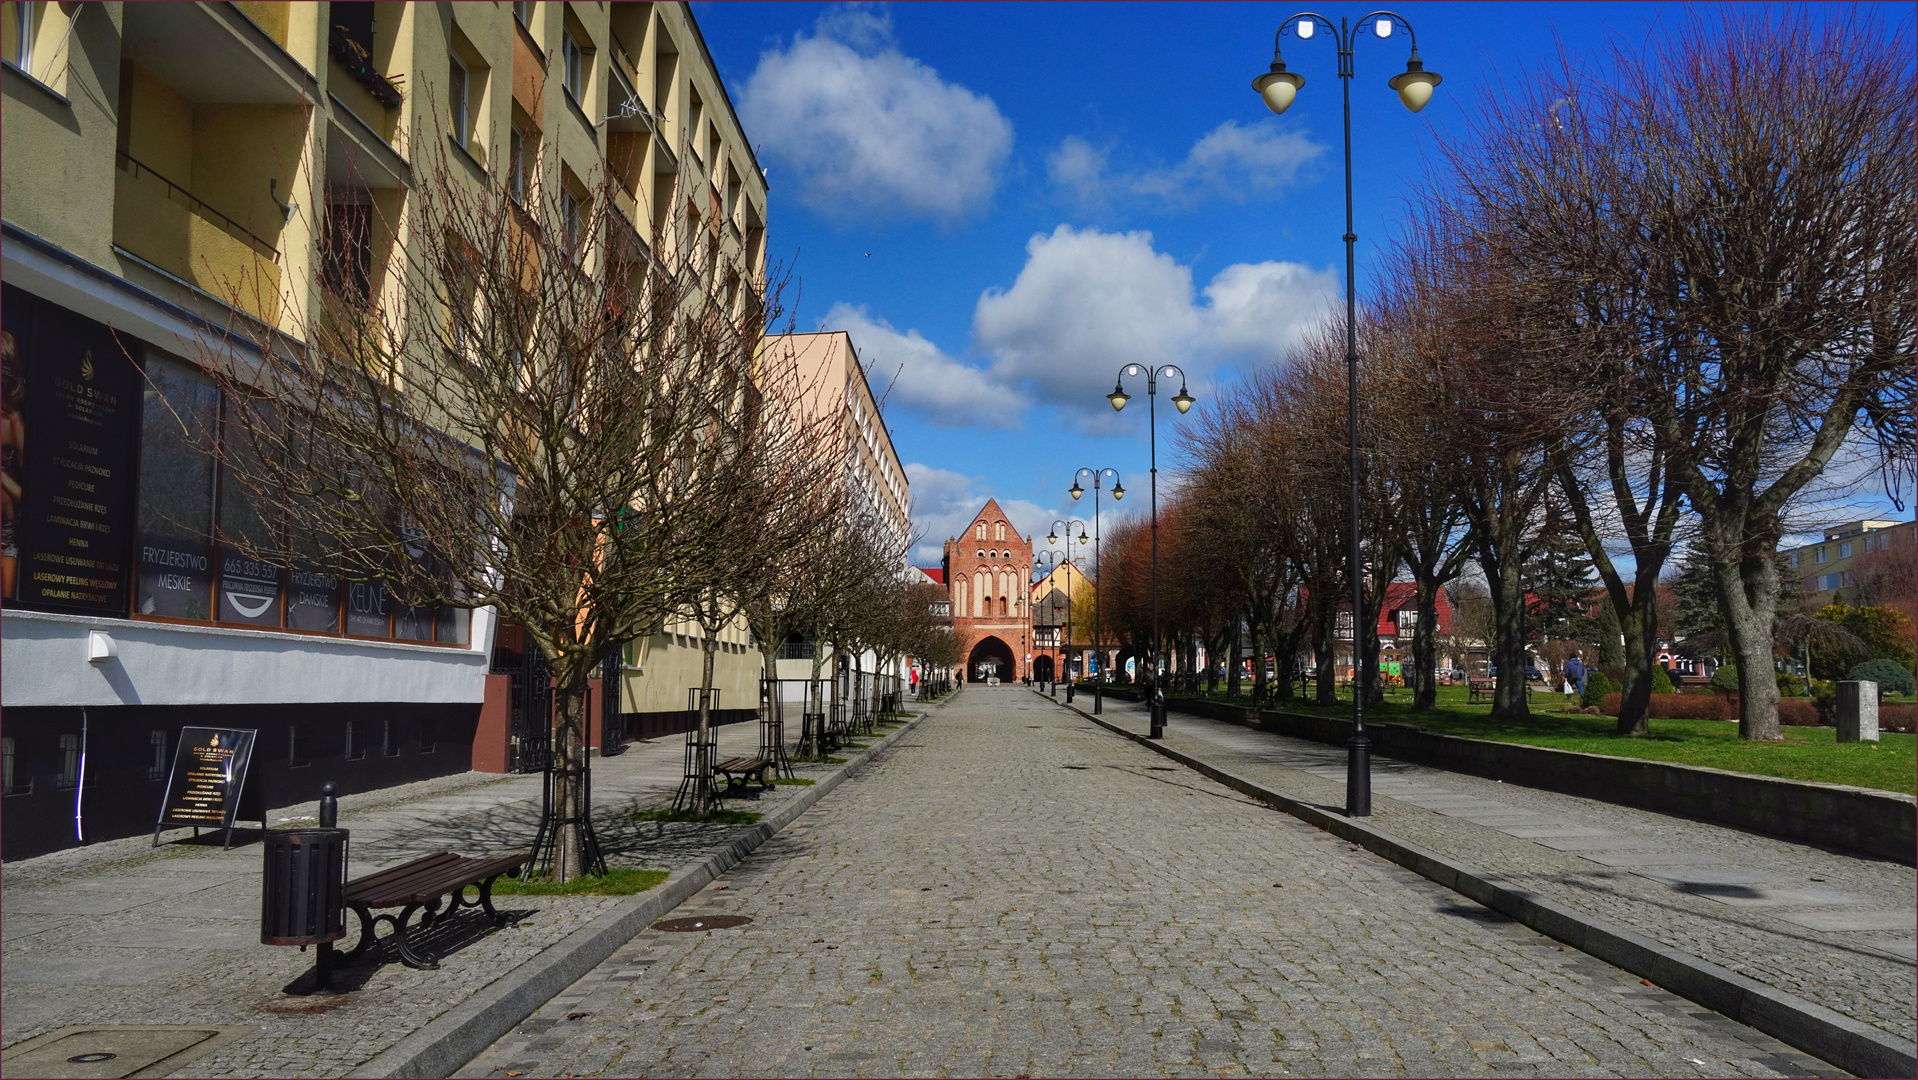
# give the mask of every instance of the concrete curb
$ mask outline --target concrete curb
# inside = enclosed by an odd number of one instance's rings
[[[433,1078],[449,1076],[557,994],[590,971],[647,926],[684,902],[807,810],[875,756],[930,717],[944,702],[923,709],[914,719],[861,752],[737,838],[676,871],[662,884],[625,902],[572,933],[373,1058],[351,1068],[350,1075],[384,1078]]]
[[[1918,1076],[1918,1045],[1757,981],[1590,916],[1336,812],[1287,796],[1062,702],[1055,702],[1101,727],[1129,739],[1233,789],[1270,804],[1307,823],[1389,859],[1514,920],[1864,1078]]]

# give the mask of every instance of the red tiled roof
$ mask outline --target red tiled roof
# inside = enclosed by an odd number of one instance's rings
[[[942,585],[946,584],[945,575],[945,569],[941,566],[935,566],[933,567],[919,567],[920,570],[935,582]]]

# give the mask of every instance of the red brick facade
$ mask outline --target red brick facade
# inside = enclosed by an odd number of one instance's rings
[[[1030,539],[1021,536],[994,500],[989,500],[961,535],[945,541],[942,568],[952,606],[952,627],[965,659],[963,670],[968,681],[982,681],[989,666],[1001,680],[1017,680],[1028,674],[1028,656],[1033,650],[1028,598],[1033,554]]]

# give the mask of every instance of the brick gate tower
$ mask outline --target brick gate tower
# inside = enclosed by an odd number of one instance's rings
[[[984,681],[989,671],[1005,681],[1017,680],[1028,674],[1027,656],[1033,649],[1028,597],[1033,555],[1031,541],[1019,535],[995,500],[989,499],[963,533],[945,542],[942,563],[952,607],[952,628],[963,658],[963,670],[966,681]]]

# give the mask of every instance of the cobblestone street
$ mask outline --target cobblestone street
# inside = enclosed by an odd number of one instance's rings
[[[1379,1075],[1720,1076],[1843,1075],[1802,1053],[1502,918],[1412,873],[1180,768],[1016,687],[972,688],[676,912],[674,919],[736,914],[754,920],[743,927],[682,933],[647,930],[465,1067],[464,1076],[994,1075]]]

